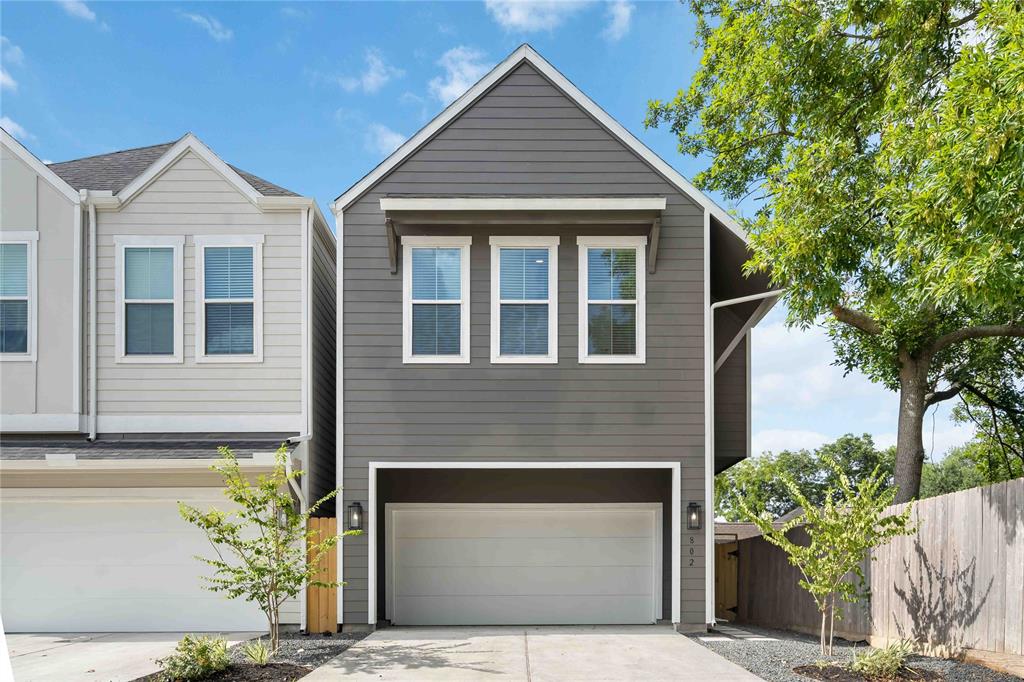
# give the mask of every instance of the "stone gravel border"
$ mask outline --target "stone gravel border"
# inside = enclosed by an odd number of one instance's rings
[[[794,667],[811,664],[821,659],[818,638],[792,632],[742,625],[732,626],[753,635],[756,639],[737,639],[721,632],[687,634],[691,639],[769,682],[808,682],[808,678],[798,675],[792,671]],[[981,665],[915,655],[910,662],[912,666],[935,671],[951,682],[1020,682],[1020,678],[988,669]],[[831,660],[837,662],[850,662],[855,654],[870,648],[866,643],[853,643],[837,638],[834,647],[834,655]]]
[[[296,632],[281,632],[279,651],[272,661],[279,663],[290,663],[315,668],[337,656],[370,633],[345,632],[332,635],[314,634],[304,634]],[[246,642],[241,642],[229,648],[229,654],[233,662],[247,662],[242,648]]]

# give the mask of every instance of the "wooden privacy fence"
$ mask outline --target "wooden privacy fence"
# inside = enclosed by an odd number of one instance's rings
[[[868,639],[879,646],[898,639],[911,639],[927,650],[953,655],[969,649],[1024,655],[1024,478],[914,502],[913,519],[920,524],[916,534],[900,538],[872,552],[874,561],[866,561],[863,567],[872,589],[871,603],[844,606],[841,620],[836,621],[836,634],[851,639]],[[789,564],[784,552],[759,537],[739,541],[737,621],[817,634],[821,618],[809,594],[798,585],[799,571]],[[794,529],[792,537],[796,542],[808,536],[800,529]],[[889,511],[898,512],[906,505],[894,505]]]
[[[307,631],[314,633],[335,633],[337,629],[337,588],[323,588],[310,585],[306,591]],[[331,551],[321,556],[317,566],[316,579],[323,582],[335,582],[337,578],[337,552]],[[309,526],[320,539],[337,534],[337,519],[332,517],[309,518]],[[313,558],[311,554],[307,554],[307,560],[312,562]]]

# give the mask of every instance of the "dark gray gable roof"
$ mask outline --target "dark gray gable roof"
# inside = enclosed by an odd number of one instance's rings
[[[119,151],[63,162],[48,164],[48,167],[75,189],[86,189],[98,191],[109,191],[116,194],[147,169],[178,141],[174,141],[155,145]],[[229,166],[259,193],[265,196],[298,196],[297,194],[238,168]]]
[[[182,434],[178,439],[115,439],[90,442],[82,438],[53,436],[44,438],[9,436],[0,439],[0,460],[42,460],[49,454],[73,454],[79,459],[214,459],[219,457],[217,448],[222,445],[231,448],[238,458],[252,458],[254,452],[275,452],[291,434],[280,434],[275,438],[270,435],[256,438],[225,435],[221,437]],[[289,452],[295,449],[295,443],[286,443]]]

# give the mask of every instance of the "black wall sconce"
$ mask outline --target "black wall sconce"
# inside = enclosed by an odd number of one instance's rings
[[[354,502],[347,507],[347,524],[348,530],[359,531],[363,530],[363,508],[359,502]]]
[[[694,502],[690,502],[687,507],[687,530],[698,530],[702,529],[703,519],[702,507],[700,503]]]

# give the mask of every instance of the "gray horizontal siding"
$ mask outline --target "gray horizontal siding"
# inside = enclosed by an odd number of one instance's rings
[[[336,431],[336,247],[325,232],[329,229],[317,217],[312,236],[310,274],[312,318],[310,322],[312,348],[311,363],[312,399],[310,407],[313,436],[310,445],[310,482],[311,502],[319,499],[335,488],[336,455],[335,451]],[[332,501],[318,511],[319,515],[334,516],[335,505]]]
[[[703,212],[529,66],[524,64],[344,211],[344,501],[367,501],[369,461],[605,461],[622,460],[682,462],[683,502],[703,499]],[[470,295],[471,361],[468,365],[402,365],[401,274],[390,274],[380,197],[397,194],[484,195],[650,195],[666,196],[656,274],[647,276],[647,361],[645,365],[580,365],[577,358],[577,235],[617,233],[607,226],[538,227],[537,234],[559,234],[558,283],[558,365],[491,365],[489,348],[490,282],[489,234],[509,234],[509,229],[441,229],[442,234],[472,234]],[[344,540],[344,620],[349,623],[367,622],[367,537]],[[684,622],[704,623],[704,535],[696,533],[691,557],[689,535],[683,537],[682,610]]]

